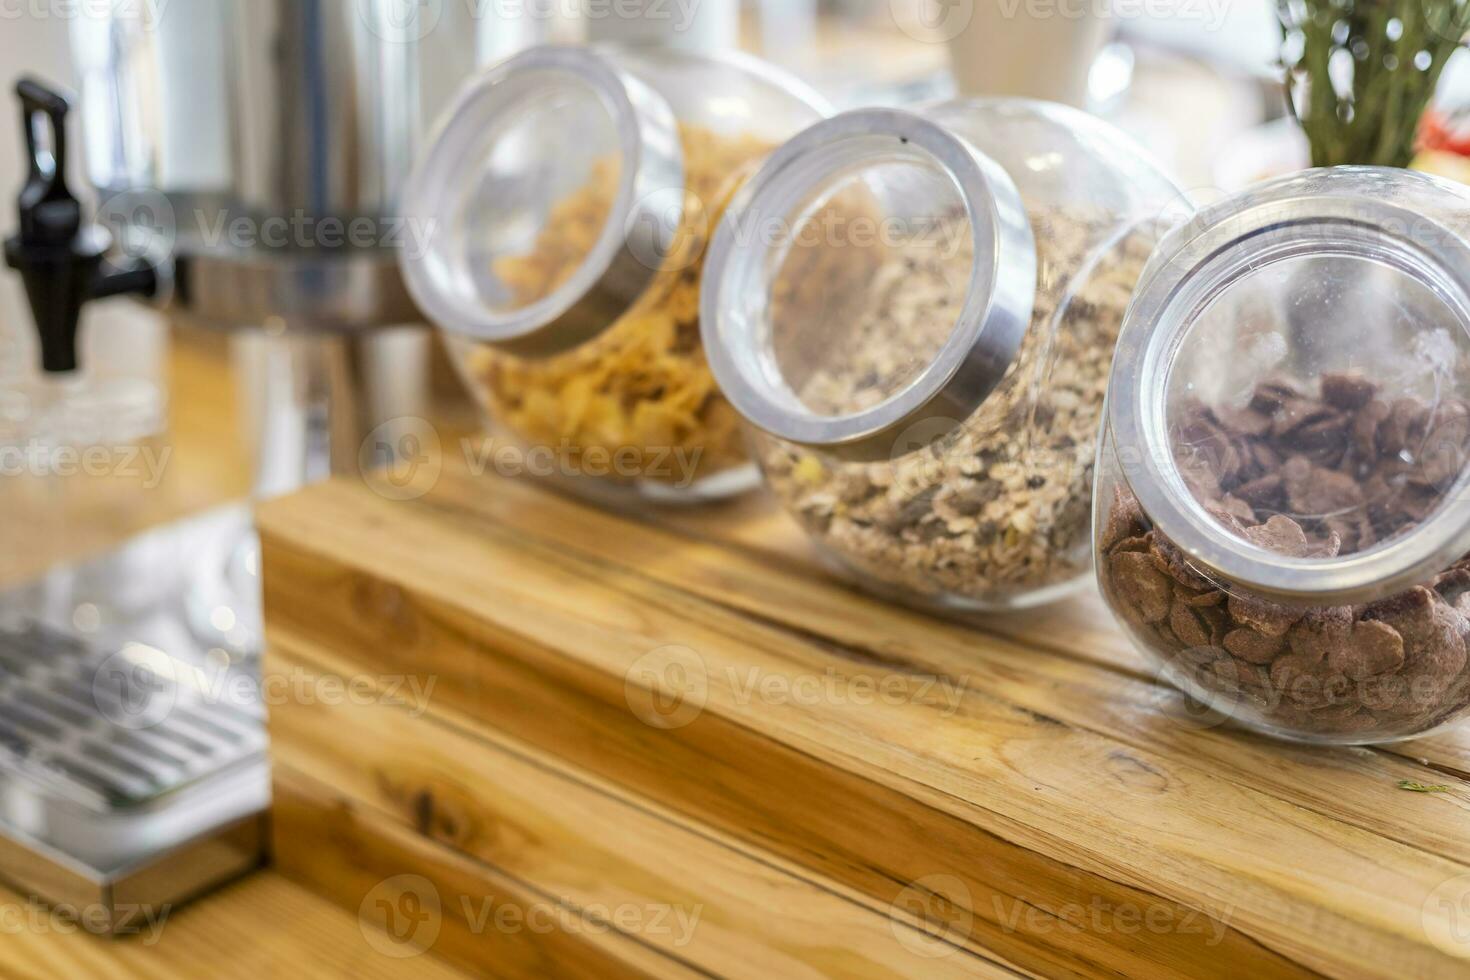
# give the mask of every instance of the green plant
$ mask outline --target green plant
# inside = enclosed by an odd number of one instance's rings
[[[1287,100],[1309,140],[1314,166],[1353,164],[1408,166],[1414,155],[1415,136],[1420,119],[1434,93],[1445,66],[1470,31],[1470,0],[1278,0],[1278,13],[1284,35],[1283,64],[1287,73]]]

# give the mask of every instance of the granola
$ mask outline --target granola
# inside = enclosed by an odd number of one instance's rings
[[[933,600],[1000,608],[1027,594],[1075,582],[1090,572],[1090,519],[1094,453],[1113,352],[1130,294],[1155,241],[1154,228],[1139,227],[1099,252],[1097,242],[1116,222],[1071,211],[1035,210],[1030,215],[1037,247],[1038,287],[1031,323],[1017,356],[999,386],[969,419],[922,423],[899,440],[894,460],[870,464],[847,462],[775,440],[765,440],[762,461],[771,487],[828,554],[869,582]],[[869,277],[865,306],[819,370],[811,372],[795,394],[814,411],[849,411],[879,403],[892,394],[917,355],[925,360],[941,347],[953,328],[955,309],[953,267],[929,247],[887,261]]]
[[[1433,579],[1375,603],[1330,607],[1281,604],[1198,572],[1144,514],[1132,494],[1119,486],[1099,534],[1099,572],[1104,593],[1129,626],[1189,685],[1211,693],[1219,704],[1291,735],[1359,740],[1410,736],[1430,730],[1470,707],[1470,556]],[[1267,551],[1294,558],[1329,558],[1364,551],[1406,533],[1428,517],[1460,474],[1470,452],[1470,404],[1457,399],[1389,398],[1362,372],[1336,372],[1323,375],[1315,387],[1281,376],[1259,383],[1245,406],[1215,407],[1185,402],[1178,413],[1176,459],[1190,491],[1223,527]]]
[[[690,478],[688,468],[668,465],[672,456],[691,463],[696,480],[749,463],[736,414],[721,395],[704,357],[699,328],[699,285],[706,245],[730,196],[772,147],[753,136],[728,136],[685,124],[681,129],[685,170],[685,211],[671,251],[657,277],[634,307],[591,341],[571,351],[548,358],[517,357],[489,346],[479,346],[469,355],[469,370],[494,417],[531,445],[560,448],[574,468],[581,458],[639,457],[629,468],[640,480],[665,481]],[[594,244],[611,209],[619,181],[616,163],[600,160],[587,184],[555,208],[530,254],[498,260],[494,269],[522,306],[550,295],[576,271]]]

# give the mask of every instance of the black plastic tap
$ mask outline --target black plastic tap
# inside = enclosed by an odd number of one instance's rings
[[[77,337],[81,310],[91,300],[126,294],[152,297],[158,290],[158,270],[145,260],[131,259],[117,264],[106,258],[112,242],[111,234],[100,225],[83,221],[81,205],[66,184],[66,118],[72,104],[66,95],[29,77],[17,83],[30,172],[18,198],[20,232],[4,241],[5,262],[21,274],[39,337],[43,371],[54,373],[71,372],[78,368]]]

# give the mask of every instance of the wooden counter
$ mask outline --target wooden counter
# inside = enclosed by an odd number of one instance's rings
[[[223,335],[179,331],[168,361],[169,429],[163,437],[145,448],[155,454],[146,466],[143,461],[127,461],[134,470],[147,473],[147,465],[161,465],[161,480],[155,485],[129,476],[103,479],[85,476],[46,479],[32,476],[8,476],[0,480],[0,501],[7,518],[0,555],[0,589],[27,580],[55,565],[101,554],[140,532],[248,495],[250,484],[249,459],[240,446],[235,389]]]
[[[1027,616],[949,624],[859,596],[821,574],[790,521],[757,502],[641,518],[612,516],[520,481],[470,475],[453,446],[402,487],[338,481],[262,508],[270,673],[295,692],[355,691],[335,699],[289,696],[271,706],[279,792],[276,841],[279,871],[355,910],[378,889],[386,915],[433,909],[424,945],[468,969],[599,975],[845,976],[1465,976],[1470,920],[1470,738],[1467,732],[1387,749],[1317,750],[1190,723],[1090,597]],[[488,906],[569,910],[545,934],[493,926],[483,913]],[[689,935],[650,925],[657,910],[699,917]],[[1401,790],[1403,780],[1447,787],[1429,794]]]
[[[260,873],[162,918],[157,931],[142,928],[138,934],[118,939],[99,938],[53,917],[20,895],[0,888],[0,975],[9,980],[67,980],[104,977],[113,980],[302,980],[320,977],[410,980],[453,980],[464,976],[429,956],[405,960],[386,957],[368,942],[356,917],[308,893],[274,873]]]
[[[149,931],[115,940],[92,935],[49,912],[27,897],[0,887],[0,976],[6,980],[99,977],[133,980],[193,980],[202,977],[254,980],[346,977],[444,980],[462,975],[431,957],[389,958],[367,941],[359,916],[336,907],[271,872],[263,872],[165,916],[153,942]],[[3,552],[0,556],[0,586],[22,581],[55,563],[104,551],[134,533],[246,495],[249,471],[235,425],[234,389],[222,336],[178,331],[170,358],[171,422],[167,442],[173,453],[164,484],[124,509],[105,507],[74,496],[62,518],[70,531],[63,542],[45,532],[54,521],[16,518],[27,511],[7,511]],[[6,485],[6,494],[25,495],[32,489]]]

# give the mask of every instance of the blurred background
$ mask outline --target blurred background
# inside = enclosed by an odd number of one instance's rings
[[[660,32],[684,18],[692,25],[669,36],[677,43],[705,47],[737,46],[786,67],[812,83],[840,106],[911,101],[961,91],[1003,91],[1079,102],[1140,138],[1188,188],[1228,190],[1268,171],[1290,167],[1307,152],[1298,131],[1286,123],[1280,63],[1282,34],[1273,0],[850,0],[668,0],[672,20],[640,27],[597,0],[392,0],[422,19],[442,20],[445,6],[470,5],[482,32],[480,60],[545,39],[564,41]],[[0,82],[8,95],[21,73],[37,74],[73,89],[80,88],[75,22],[110,6],[25,0],[0,6]],[[155,317],[125,304],[109,304],[87,316],[126,322],[122,328],[83,330],[89,361],[105,373],[144,376],[162,371],[163,333]],[[0,378],[27,372],[34,355],[15,276],[0,276]],[[9,199],[23,177],[19,127],[0,125],[0,189]],[[74,154],[69,165],[84,188],[82,154]],[[1443,88],[1454,91],[1460,72],[1451,66]],[[216,0],[191,0],[189,6],[207,6]],[[1036,28],[1024,27],[1030,10]]]
[[[6,626],[8,613],[48,624],[44,645],[105,639],[133,659],[181,657],[190,669],[251,670],[260,649],[258,558],[248,504],[324,478],[423,455],[426,441],[474,412],[438,345],[406,298],[393,250],[379,240],[364,248],[209,248],[162,228],[175,201],[204,214],[289,214],[391,217],[414,154],[460,83],[496,60],[541,42],[622,41],[752,53],[802,78],[840,109],[992,93],[1050,99],[1087,109],[1132,135],[1202,204],[1263,178],[1319,163],[1409,163],[1455,177],[1470,177],[1470,137],[1459,124],[1470,90],[1463,48],[1467,0],[1408,0],[1395,4],[1300,0],[0,0],[0,239],[21,224],[14,201],[28,174],[44,183],[58,136],[44,132],[43,115],[67,135],[66,175],[87,223],[95,211],[154,233],[126,257],[143,264],[161,240],[171,252],[144,291],[178,297],[168,316],[124,300],[86,304],[77,335],[80,372],[44,376],[32,309],[17,275],[0,274],[0,648],[34,639]],[[258,705],[243,705],[229,753],[258,767],[229,817],[264,807],[263,733]],[[80,95],[63,127],[56,107],[19,113],[12,92],[26,74]],[[103,479],[61,473],[55,447],[101,449]],[[183,519],[200,523],[95,559],[135,533]],[[1389,74],[1403,99],[1386,109],[1365,98]],[[93,833],[51,843],[71,853],[114,835]],[[91,564],[49,574],[60,563],[86,557]]]
[[[354,125],[403,128],[378,173],[349,175],[390,202],[417,140],[466,74],[541,41],[646,41],[709,50],[739,47],[805,78],[841,108],[982,93],[1044,97],[1085,107],[1133,135],[1196,197],[1206,201],[1262,177],[1303,166],[1312,160],[1307,138],[1288,110],[1282,57],[1300,59],[1281,17],[1312,18],[1330,3],[1266,0],[335,0],[312,3],[326,17],[351,17],[368,35],[400,32],[416,63],[369,65]],[[121,443],[154,436],[159,453],[182,437],[211,441],[213,453],[175,455],[160,486],[144,498],[118,487],[116,506],[98,506],[96,481],[7,480],[4,505],[28,519],[7,525],[11,547],[0,548],[0,583],[19,580],[63,558],[93,552],[102,541],[200,509],[204,501],[279,494],[341,467],[342,460],[313,458],[356,451],[353,437],[313,451],[315,418],[342,415],[340,376],[353,376],[350,433],[358,439],[383,419],[418,415],[430,392],[458,399],[458,387],[426,333],[376,330],[373,339],[322,345],[274,335],[280,323],[228,323],[239,331],[202,330],[182,316],[171,326],[144,304],[90,303],[83,312],[79,355],[87,368],[63,390],[38,382],[36,341],[17,275],[0,275],[0,446],[42,441]],[[30,73],[81,94],[71,121],[70,183],[91,213],[100,187],[168,182],[171,192],[231,168],[230,127],[281,124],[226,115],[241,106],[196,78],[241,86],[250,66],[230,61],[229,0],[8,0],[0,3],[0,85],[8,102],[17,77]],[[19,124],[0,124],[0,225],[8,234],[26,165]],[[229,375],[206,382],[178,365],[202,348],[229,359]],[[1466,87],[1463,52],[1457,52],[1439,81],[1439,101],[1453,107]],[[156,115],[192,120],[155,146]],[[71,521],[73,494],[103,520]],[[1359,39],[1344,37],[1338,52],[1352,62]],[[411,83],[411,106],[395,96],[400,84]],[[231,427],[199,421],[228,413]],[[626,16],[639,3],[647,15]],[[354,134],[366,143],[382,134]]]

